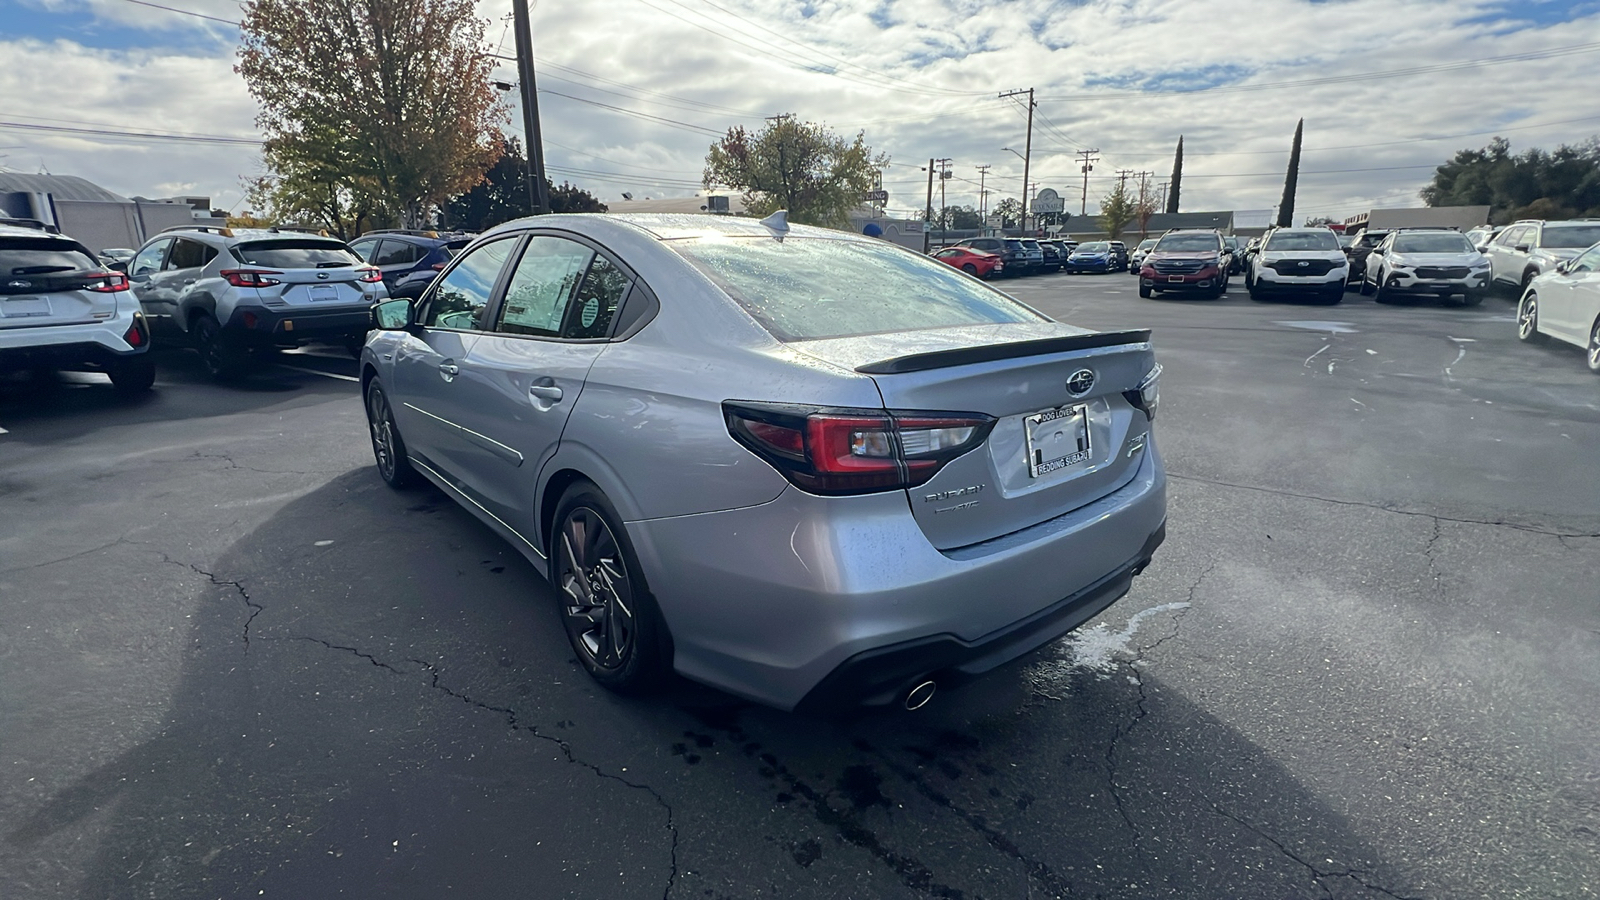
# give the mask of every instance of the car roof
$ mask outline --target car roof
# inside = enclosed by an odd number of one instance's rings
[[[34,227],[9,224],[0,224],[0,237],[23,238],[54,240],[69,244],[77,244],[78,242],[66,235]]]
[[[596,237],[646,234],[660,241],[682,240],[709,237],[771,237],[776,236],[814,238],[856,243],[882,244],[882,239],[826,228],[789,223],[786,231],[778,232],[762,224],[762,219],[707,214],[589,213],[574,213],[527,217],[507,222],[485,231],[480,237],[488,237],[537,227],[569,230]]]

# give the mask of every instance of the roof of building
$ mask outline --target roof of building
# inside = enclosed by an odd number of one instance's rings
[[[0,193],[26,192],[51,194],[58,201],[92,201],[118,203],[130,203],[129,198],[116,194],[80,177],[10,172],[0,172]]]

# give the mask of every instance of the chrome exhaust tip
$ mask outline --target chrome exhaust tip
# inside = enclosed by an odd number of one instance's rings
[[[918,684],[907,692],[904,702],[905,709],[909,711],[915,711],[925,706],[932,698],[936,690],[935,681],[927,680]]]

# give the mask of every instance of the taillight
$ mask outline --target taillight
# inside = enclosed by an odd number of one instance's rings
[[[375,283],[383,281],[382,274],[380,269],[373,267],[365,267],[358,270],[359,274],[358,281],[365,283]]]
[[[1162,366],[1158,363],[1145,375],[1137,389],[1123,392],[1125,399],[1135,408],[1140,410],[1146,414],[1148,420],[1153,420],[1159,403],[1159,378],[1162,372]]]
[[[218,273],[231,285],[237,287],[267,287],[281,284],[280,280],[268,276],[283,274],[279,271],[255,269],[227,269]]]
[[[86,290],[104,293],[112,293],[130,290],[130,283],[128,277],[122,273],[112,272],[101,276],[96,276],[95,280],[85,285]]]
[[[149,339],[145,329],[145,322],[142,316],[136,314],[133,323],[124,335],[123,338],[130,347],[137,348],[145,345]]]
[[[783,473],[790,482],[808,492],[827,495],[859,494],[914,487],[926,482],[948,462],[981,444],[994,425],[995,418],[977,413],[939,413],[849,409],[792,404],[772,404],[729,401],[722,404],[731,436]]]

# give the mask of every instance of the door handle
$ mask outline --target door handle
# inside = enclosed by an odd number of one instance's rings
[[[541,385],[537,384],[529,387],[529,391],[530,395],[552,402],[557,402],[561,400],[563,396],[563,392],[558,386],[552,385]]]
[[[190,278],[191,279],[186,279],[181,283],[186,286],[191,285],[195,283],[196,279]]]
[[[448,361],[439,365],[438,368],[442,378],[447,382],[452,381],[454,377],[458,375],[460,371],[459,367],[452,362]]]

